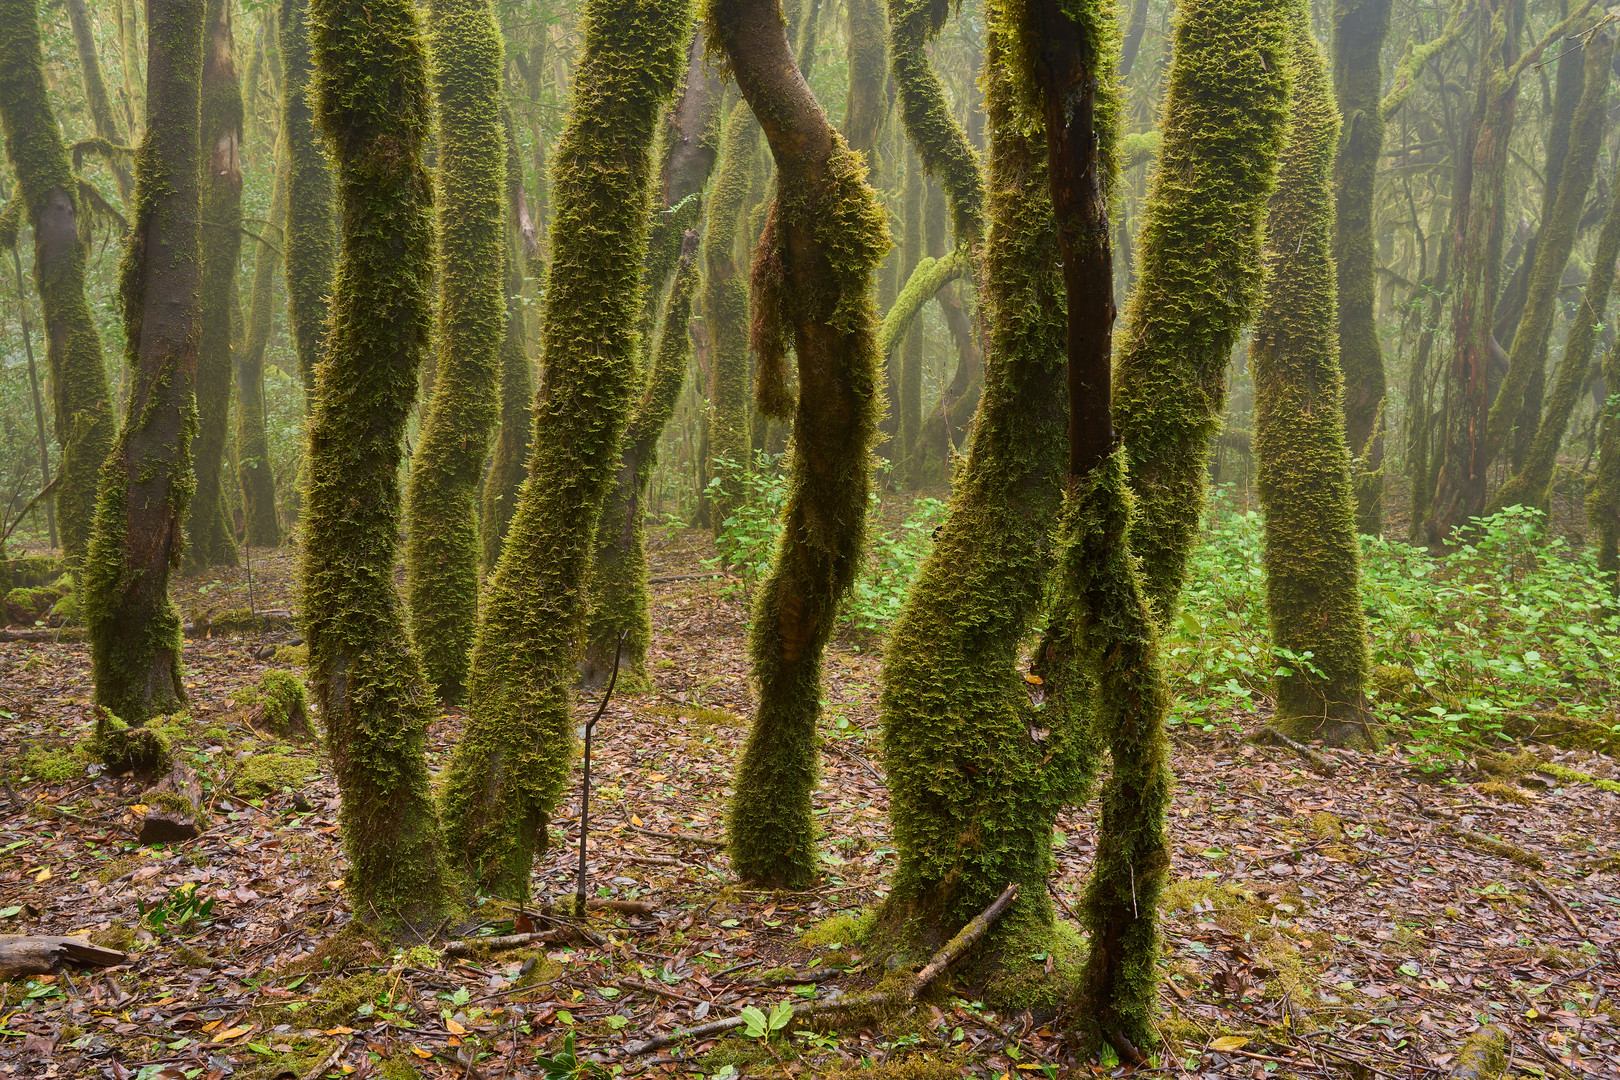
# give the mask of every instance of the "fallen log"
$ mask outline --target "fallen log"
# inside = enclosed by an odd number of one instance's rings
[[[93,944],[88,938],[80,936],[70,937],[26,935],[0,935],[0,981],[9,981],[20,977],[55,973],[66,961],[80,966],[109,967],[125,963],[128,959],[125,953]]]
[[[1499,1080],[1504,1074],[1508,1066],[1508,1039],[1502,1030],[1486,1024],[1474,1032],[1459,1050],[1450,1073],[1451,1080]]]

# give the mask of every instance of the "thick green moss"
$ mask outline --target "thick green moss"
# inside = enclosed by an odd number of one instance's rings
[[[234,785],[235,790],[248,797],[261,797],[304,788],[317,772],[315,763],[308,759],[277,753],[249,755],[240,762]]]
[[[237,361],[235,429],[236,459],[245,523],[245,543],[251,546],[276,547],[281,540],[266,426],[263,369],[265,352],[272,326],[275,289],[274,278],[281,261],[279,250],[261,242],[256,248],[245,339]],[[268,232],[278,239],[283,232],[286,214],[286,188],[287,154],[285,138],[276,140],[276,173],[273,183]]]
[[[319,121],[337,164],[343,235],[325,356],[319,364],[309,441],[302,579],[310,678],[342,798],[341,821],[350,867],[345,880],[356,911],[386,924],[435,926],[452,899],[422,745],[433,711],[430,691],[409,643],[392,578],[399,522],[398,476],[404,430],[430,334],[433,264],[431,194],[421,155],[431,133],[426,48],[411,0],[315,0],[310,9]]]
[[[158,731],[144,727],[132,728],[106,709],[99,709],[90,741],[90,750],[105,766],[112,775],[132,773],[142,776],[154,776],[168,771],[172,762],[172,752],[167,739]]]
[[[406,577],[411,632],[428,680],[443,701],[457,704],[463,699],[478,607],[479,568],[478,489],[499,409],[496,394],[501,348],[508,321],[503,297],[505,240],[506,148],[501,113],[502,44],[490,0],[431,0],[428,6],[437,125],[436,199],[439,294],[435,387],[412,462],[407,493]]]
[[[1293,654],[1280,656],[1276,716],[1283,730],[1302,739],[1322,738],[1332,745],[1369,745],[1377,741],[1363,691],[1369,662],[1360,588],[1359,547],[1352,507],[1351,466],[1342,401],[1344,391],[1334,333],[1334,270],[1331,251],[1333,205],[1329,177],[1339,127],[1323,59],[1307,20],[1294,31],[1292,123],[1268,214],[1264,256],[1267,284],[1251,340],[1258,492],[1264,516],[1266,591],[1273,646]]]
[[[273,669],[264,673],[253,688],[240,692],[236,696],[239,705],[250,710],[249,719],[257,727],[281,737],[303,740],[313,734],[307,707],[307,699],[304,685],[301,679],[287,671]]]
[[[182,557],[181,526],[194,486],[190,451],[197,421],[193,386],[200,333],[200,218],[202,158],[199,129],[204,18],[204,0],[187,0],[153,9],[150,31],[147,128],[138,154],[135,209],[119,276],[131,390],[119,439],[101,471],[94,531],[83,577],[83,604],[91,650],[96,702],[137,727],[155,715],[176,711],[185,701],[181,671],[181,621],[168,593],[169,573]]]
[[[648,217],[651,138],[660,104],[670,96],[684,63],[692,12],[685,0],[590,0],[584,23],[585,40],[565,129],[552,160],[552,258],[542,332],[545,372],[537,403],[529,471],[500,561],[487,588],[475,645],[467,730],[446,772],[441,800],[450,842],[482,889],[518,898],[527,896],[533,853],[544,841],[544,824],[567,778],[573,747],[569,694],[596,527],[631,405],[635,372],[635,327]]]
[[[317,137],[314,108],[311,98],[312,58],[309,24],[309,0],[279,0],[277,28],[283,66],[281,127],[288,144],[288,200],[285,253],[289,321],[305,392],[306,410],[313,410],[317,366],[324,355],[326,328],[338,243],[334,227],[335,214],[333,177],[326,151]]]
[[[1177,6],[1172,60],[1162,122],[1161,152],[1139,239],[1139,279],[1126,313],[1115,383],[1116,424],[1129,450],[1129,480],[1139,502],[1130,545],[1142,562],[1148,597],[1162,620],[1176,605],[1204,505],[1208,458],[1224,403],[1229,354],[1258,297],[1260,228],[1286,126],[1288,85],[1287,0],[1194,0]]]
[[[83,561],[89,548],[97,497],[98,474],[114,440],[114,418],[98,333],[85,294],[85,266],[88,249],[79,220],[78,185],[45,87],[39,22],[34,0],[5,0],[0,5],[0,123],[4,127],[5,147],[35,239],[34,278],[45,322],[46,352],[53,397],[55,438],[62,450],[56,504],[64,555],[75,565]]]
[[[222,481],[233,379],[232,347],[242,223],[242,172],[239,152],[242,136],[243,110],[240,84],[235,67],[230,4],[225,0],[207,0],[201,120],[204,173],[202,196],[201,283],[201,335],[196,374],[197,434],[192,449],[196,486],[188,506],[186,563],[189,570],[238,564],[235,537],[227,518]]]

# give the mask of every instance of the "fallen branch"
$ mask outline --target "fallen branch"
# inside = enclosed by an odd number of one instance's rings
[[[85,937],[38,936],[30,935],[0,935],[0,981],[8,981],[25,976],[50,974],[59,970],[65,961],[84,966],[109,967],[126,963],[128,958],[124,952],[95,945]]]
[[[902,989],[861,994],[801,1004],[792,1010],[793,1019],[833,1012],[912,1004],[922,992],[982,937],[1017,898],[1019,886],[1010,883],[1000,896],[935,953],[928,963]],[[620,1054],[624,1057],[637,1057],[687,1039],[705,1038],[741,1027],[745,1022],[741,1016],[734,1016],[694,1027],[681,1029],[626,1047]]]
[[[1587,934],[1583,926],[1564,902],[1544,883],[1538,878],[1533,875],[1524,875],[1524,879],[1528,882],[1547,899],[1570,924],[1581,937],[1585,938]]]
[[[710,573],[688,574],[648,578],[648,584],[652,585],[697,580],[718,579],[725,575],[721,572],[712,572]]]
[[[600,937],[583,928],[575,926],[565,926],[531,933],[463,939],[451,942],[445,948],[445,955],[451,957],[468,956],[480,950],[499,951],[523,947],[532,944],[564,940],[574,937],[583,937],[597,946],[605,944]]]
[[[722,849],[726,846],[724,840],[693,833],[660,831],[631,823],[630,828],[635,831],[647,835],[680,843],[716,849]]]
[[[1295,740],[1273,727],[1268,726],[1262,728],[1252,736],[1251,741],[1257,744],[1268,744],[1280,746],[1293,751],[1308,763],[1314,771],[1321,775],[1330,777],[1336,775],[1339,768],[1321,753],[1306,745]]]

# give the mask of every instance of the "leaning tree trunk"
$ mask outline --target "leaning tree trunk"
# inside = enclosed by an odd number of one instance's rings
[[[529,471],[500,561],[485,591],[474,651],[467,728],[443,780],[442,803],[451,845],[483,891],[526,898],[534,853],[546,843],[545,825],[566,780],[573,749],[569,686],[574,681],[578,634],[598,517],[610,485],[634,387],[636,324],[650,200],[650,146],[660,104],[669,97],[682,70],[692,18],[687,0],[589,0],[583,56],[576,73],[567,124],[552,161],[554,223],[542,342],[546,370],[537,402]]]
[[[128,208],[133,191],[134,179],[126,159],[127,150],[122,149],[123,138],[115,118],[103,75],[88,8],[85,0],[65,0],[85,86],[85,98],[98,138],[108,145],[103,150],[109,169],[113,174],[122,201]]]
[[[1128,451],[1129,481],[1139,503],[1131,530],[1131,549],[1142,562],[1148,596],[1162,626],[1175,610],[1204,506],[1208,458],[1224,405],[1226,367],[1237,336],[1253,312],[1261,284],[1260,231],[1287,122],[1290,0],[1195,0],[1180,7],[1163,116],[1159,165],[1145,208],[1139,243],[1139,278],[1128,309],[1115,384],[1116,422]]]
[[[316,369],[325,354],[326,324],[338,245],[334,227],[333,177],[326,150],[317,138],[311,83],[313,72],[309,20],[309,0],[279,0],[278,29],[283,68],[281,129],[288,142],[288,203],[285,242],[285,270],[288,298],[288,319],[305,394],[306,412],[313,410]]]
[[[817,763],[815,724],[819,715],[821,659],[837,607],[859,569],[869,485],[869,457],[879,394],[872,287],[874,270],[889,245],[885,216],[865,177],[865,166],[830,125],[794,61],[776,0],[717,0],[710,13],[710,29],[730,61],[740,89],[764,132],[776,164],[776,192],[757,247],[751,280],[752,342],[757,357],[756,399],[765,414],[785,418],[791,403],[785,368],[789,344],[796,355],[798,379],[790,485],[782,535],[771,573],[755,600],[749,653],[761,700],[739,765],[726,833],[734,871],[745,880],[790,888],[807,885],[815,866],[812,795]]]
[[[169,574],[181,556],[181,526],[193,486],[190,450],[196,427],[194,388],[201,330],[200,212],[202,155],[199,122],[204,45],[205,0],[153,0],[148,6],[150,21],[146,130],[137,157],[136,211],[121,267],[120,286],[131,387],[123,427],[102,471],[94,529],[84,573],[84,608],[91,651],[96,702],[133,726],[177,709],[186,701],[181,674],[182,624],[168,593]]]
[[[898,415],[897,439],[889,456],[898,475],[910,479],[913,472],[908,459],[916,450],[922,419],[922,391],[924,352],[923,329],[914,318],[909,329],[902,337],[894,354],[888,358],[892,373],[890,381],[897,391],[892,407]],[[926,188],[920,159],[908,154],[903,211],[901,277],[908,282],[924,255],[923,204]]]
[[[238,478],[244,505],[245,543],[250,546],[276,547],[281,539],[275,496],[275,482],[269,454],[263,382],[264,359],[272,324],[275,293],[275,276],[281,262],[278,250],[262,241],[256,248],[245,339],[235,367],[236,400],[235,435]],[[286,212],[285,139],[278,139],[276,158],[278,165],[273,183],[268,234],[278,238],[283,234]]]
[[[46,89],[35,0],[0,0],[0,122],[4,126],[5,146],[35,240],[34,278],[42,308],[53,405],[55,438],[62,449],[55,500],[64,554],[71,565],[81,564],[89,546],[97,500],[98,473],[114,441],[114,420],[99,336],[85,293],[85,267],[89,246],[80,236],[78,185]]]
[[[428,680],[444,703],[460,703],[464,698],[478,606],[479,566],[478,490],[498,413],[497,384],[507,319],[503,290],[505,241],[506,153],[501,113],[502,43],[490,0],[431,0],[428,6],[437,124],[436,197],[439,294],[435,386],[412,463],[407,491],[406,579],[411,631]]]
[[[1373,746],[1379,741],[1364,696],[1369,657],[1360,590],[1359,549],[1353,503],[1351,452],[1345,436],[1344,381],[1340,371],[1334,328],[1333,201],[1329,178],[1339,124],[1323,59],[1306,18],[1296,14],[1292,126],[1269,210],[1264,258],[1267,286],[1251,339],[1250,358],[1254,384],[1257,487],[1264,518],[1267,607],[1278,668],[1276,721],[1283,731],[1302,740],[1319,739],[1333,746]]]
[[[422,746],[434,712],[432,694],[410,645],[393,579],[400,514],[399,471],[405,425],[416,395],[418,369],[430,343],[433,270],[432,197],[422,152],[432,136],[426,50],[412,0],[313,0],[309,11],[318,89],[316,107],[321,128],[338,166],[341,245],[331,301],[331,315],[309,428],[302,577],[310,682],[319,707],[341,795],[343,836],[350,866],[345,877],[354,912],[362,918],[429,931],[453,899]]]
[[[232,392],[232,331],[241,243],[242,172],[240,158],[242,131],[242,96],[235,66],[230,0],[208,0],[201,114],[204,165],[201,262],[202,284],[202,332],[196,374],[198,429],[193,451],[196,487],[188,508],[186,562],[191,570],[238,564],[234,532],[228,525],[222,480]]]
[[[1337,272],[1339,366],[1343,370],[1345,427],[1354,470],[1357,531],[1374,536],[1382,532],[1385,372],[1374,311],[1376,265],[1374,207],[1375,178],[1386,126],[1379,106],[1382,89],[1381,53],[1388,34],[1392,0],[1338,0],[1333,11],[1333,83],[1338,108],[1344,118],[1334,171],[1335,200],[1333,254]]]
[[[935,0],[888,0],[891,57],[890,65],[898,95],[902,122],[915,150],[929,174],[938,178],[950,198],[957,243],[976,253],[983,234],[984,180],[977,154],[972,149],[945,96],[943,86],[930,65],[926,46],[940,33],[951,7]]]

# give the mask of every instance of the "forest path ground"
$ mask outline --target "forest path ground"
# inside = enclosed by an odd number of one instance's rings
[[[422,949],[392,953],[348,933],[335,788],[315,746],[281,746],[236,724],[233,697],[276,663],[269,647],[295,633],[187,640],[185,664],[196,732],[184,757],[200,766],[212,824],[199,839],[174,847],[138,849],[130,810],[144,786],[129,777],[18,782],[24,756],[85,737],[90,665],[80,643],[0,643],[0,769],[13,778],[0,801],[0,934],[88,933],[136,941],[129,966],[7,983],[0,1013],[0,1076],[187,1080],[353,1075],[479,1077],[544,1076],[535,1053],[556,1054],[571,1029],[582,1056],[753,1004],[767,1012],[793,988],[757,986],[763,970],[840,963],[851,970],[819,988],[871,985],[859,946],[805,948],[798,932],[881,900],[892,865],[876,700],[880,665],[870,643],[840,640],[829,655],[822,782],[816,797],[826,877],[801,895],[739,890],[721,853],[641,831],[720,835],[731,770],[750,717],[742,601],[731,583],[705,578],[706,536],[656,533],[651,559],[654,584],[653,693],[614,697],[597,732],[589,873],[599,895],[657,901],[657,913],[592,916],[608,944],[440,961]],[[1509,783],[1475,772],[1426,782],[1399,751],[1336,754],[1337,774],[1324,779],[1290,751],[1250,745],[1226,731],[1176,733],[1173,884],[1166,902],[1167,971],[1158,1076],[1441,1077],[1478,1023],[1500,1025],[1512,1038],[1514,1076],[1619,1076],[1620,794],[1528,772]],[[674,1048],[623,1067],[653,1075],[826,1075],[878,1065],[898,1076],[1117,1073],[1029,1014],[998,1015],[945,995],[901,1029],[853,1028],[766,1046],[744,1039]],[[1055,893],[1063,909],[1078,910],[1095,841],[1089,807],[1064,815],[1057,835]],[[577,794],[558,809],[553,846],[535,872],[536,894],[571,894],[577,841]],[[294,607],[294,554],[254,551],[253,602],[258,609]],[[247,572],[238,568],[178,582],[182,609],[247,605]],[[138,905],[181,912],[188,889],[214,900],[208,921],[153,935]],[[1582,752],[1542,752],[1593,776],[1620,777],[1613,760]],[[430,733],[433,766],[445,763],[461,719],[452,709]],[[513,914],[490,902],[470,922],[508,933]],[[241,789],[250,776],[266,777],[267,795]],[[1490,851],[1481,834],[1512,845]]]

